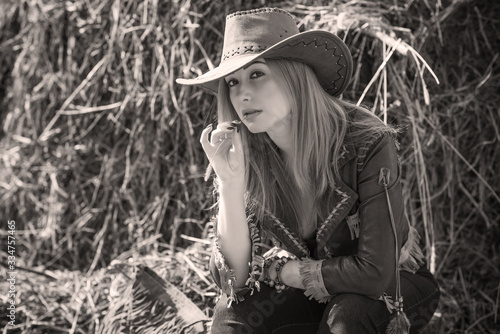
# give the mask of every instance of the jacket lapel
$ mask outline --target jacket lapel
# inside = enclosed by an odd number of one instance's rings
[[[326,244],[334,231],[345,218],[358,199],[358,194],[341,179],[336,178],[334,189],[331,189],[325,200],[325,205],[328,209],[328,215],[327,217],[318,228],[316,239],[319,258],[329,257],[330,255],[327,249]],[[352,162],[356,156],[356,153],[354,145],[344,144],[339,159],[339,165],[341,173],[344,179],[352,172]]]

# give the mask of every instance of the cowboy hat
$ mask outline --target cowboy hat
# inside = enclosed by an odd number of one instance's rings
[[[176,79],[177,83],[185,85],[197,85],[216,93],[218,89],[218,80],[246,66],[257,58],[290,59],[300,61],[309,65],[316,75],[321,86],[331,95],[338,96],[344,91],[350,80],[352,73],[352,58],[348,48],[339,37],[329,32],[320,30],[313,30],[300,33],[294,19],[291,14],[284,10],[276,8],[263,8],[236,12],[226,16],[226,23],[222,56],[219,66],[193,79],[180,78]]]

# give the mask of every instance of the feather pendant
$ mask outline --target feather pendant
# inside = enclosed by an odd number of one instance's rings
[[[410,329],[410,322],[406,315],[403,311],[398,311],[395,316],[391,320],[387,328],[386,333],[387,334],[408,334]]]

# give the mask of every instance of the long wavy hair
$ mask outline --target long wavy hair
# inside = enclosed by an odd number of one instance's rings
[[[311,68],[304,63],[292,60],[274,59],[265,59],[284,95],[290,101],[291,111],[291,132],[293,151],[287,162],[283,159],[279,149],[266,133],[252,133],[242,124],[241,131],[246,171],[247,206],[257,217],[258,221],[263,221],[266,209],[275,215],[278,207],[291,209],[296,221],[286,221],[297,228],[301,226],[300,222],[312,222],[316,225],[315,217],[321,217],[321,210],[317,207],[319,200],[329,188],[334,189],[336,178],[340,178],[338,161],[342,150],[342,145],[347,141],[362,143],[367,141],[375,135],[382,133],[394,134],[395,130],[385,125],[381,120],[366,109],[334,97],[324,91]],[[220,80],[218,94],[218,118],[220,122],[238,119],[238,115],[231,104],[228,87],[224,80]],[[315,203],[312,212],[303,207],[301,198],[311,195]]]

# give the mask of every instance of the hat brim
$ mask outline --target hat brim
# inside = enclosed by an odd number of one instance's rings
[[[288,59],[297,60],[306,63],[311,67],[323,88],[330,94],[334,96],[338,96],[345,90],[349,83],[352,74],[353,64],[351,55],[349,49],[341,39],[335,35],[327,31],[319,30],[312,30],[294,35],[287,38],[259,53],[253,54],[241,55],[225,60],[217,67],[193,79],[177,78],[176,83],[184,85],[193,85],[200,86],[214,93],[218,92],[218,80],[242,68],[258,58]]]

